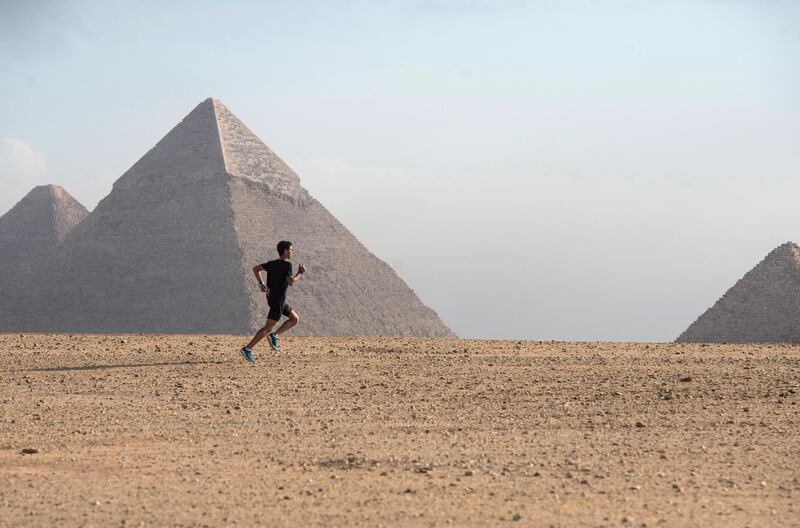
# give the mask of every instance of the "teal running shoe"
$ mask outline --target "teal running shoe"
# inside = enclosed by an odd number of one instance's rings
[[[274,333],[270,333],[268,337],[269,337],[269,340],[270,344],[275,351],[279,351],[279,342],[278,337]]]
[[[242,347],[240,351],[245,360],[249,363],[252,364],[254,363],[253,354],[252,356],[252,351],[246,347]]]

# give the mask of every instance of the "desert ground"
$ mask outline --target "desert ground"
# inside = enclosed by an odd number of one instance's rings
[[[0,526],[487,526],[800,526],[800,347],[784,345],[704,345],[287,337],[279,354],[257,346],[255,365],[246,364],[237,351],[247,338],[239,336],[91,335],[5,335],[0,335]]]

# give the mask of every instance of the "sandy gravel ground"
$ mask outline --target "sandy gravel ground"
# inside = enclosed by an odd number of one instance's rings
[[[800,347],[671,345],[354,338],[286,338],[280,355],[257,349],[257,365],[247,366],[238,353],[242,336],[137,336],[0,335],[0,526],[381,526],[800,526]]]

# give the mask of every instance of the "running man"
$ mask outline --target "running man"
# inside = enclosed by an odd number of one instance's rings
[[[286,295],[288,286],[296,284],[306,270],[303,264],[299,265],[297,274],[292,275],[292,265],[289,261],[292,255],[292,243],[288,241],[280,241],[277,245],[277,250],[280,258],[253,267],[253,271],[261,291],[266,293],[269,311],[265,326],[259,329],[251,341],[239,351],[249,363],[254,363],[252,350],[264,337],[268,336],[270,344],[275,351],[279,351],[279,341],[278,336],[285,332],[299,323],[301,317],[286,302]],[[272,328],[277,324],[282,315],[289,318],[273,333]],[[267,283],[262,282],[260,271],[267,271]]]

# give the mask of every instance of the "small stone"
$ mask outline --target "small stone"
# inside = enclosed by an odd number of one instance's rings
[[[683,489],[679,484],[675,483],[672,485],[673,490],[678,493],[683,493],[684,490]]]
[[[638,421],[635,423],[635,427],[639,428],[643,428],[646,427],[645,424],[640,421]]]
[[[473,476],[473,471],[469,470],[468,470],[464,472],[465,477],[466,476]]]
[[[23,448],[21,451],[22,454],[35,454],[39,452],[38,449],[34,448]]]
[[[682,382],[688,382],[692,381],[692,377],[690,376],[683,376],[685,377],[681,377],[679,381]]]
[[[512,521],[519,521],[522,519],[522,515],[518,513],[515,513],[512,517]]]

